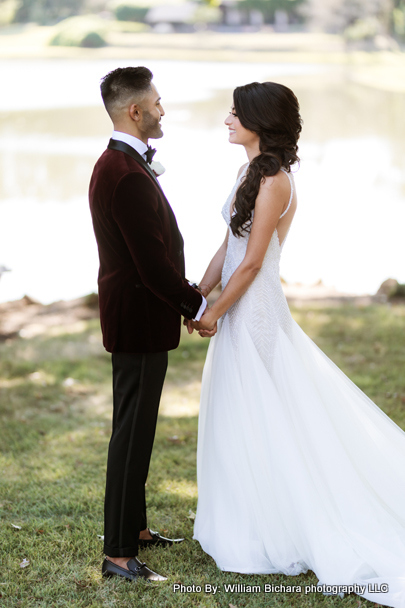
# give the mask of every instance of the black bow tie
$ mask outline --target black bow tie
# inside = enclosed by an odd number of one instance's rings
[[[147,151],[145,152],[147,164],[151,164],[153,158],[157,150],[148,145]]]

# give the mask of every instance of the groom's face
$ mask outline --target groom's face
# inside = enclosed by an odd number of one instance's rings
[[[139,128],[146,138],[157,139],[162,137],[163,133],[160,122],[165,113],[161,103],[161,98],[154,84],[151,82],[151,92],[146,95],[143,100],[141,105],[142,113],[141,120],[139,124]]]

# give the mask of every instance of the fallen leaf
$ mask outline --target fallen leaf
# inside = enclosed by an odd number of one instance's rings
[[[38,534],[43,534],[44,532],[45,531],[41,529],[37,529],[36,532]]]
[[[237,608],[237,606],[232,604],[229,604],[229,608]]]
[[[19,564],[21,568],[25,568],[30,565],[30,561],[25,558],[24,558],[22,562]]]
[[[12,524],[11,525],[12,527],[17,530],[21,530],[22,529],[21,526],[16,525]]]
[[[87,584],[84,582],[76,580],[76,578],[74,578],[75,583],[82,588],[87,588],[91,586],[91,584]]]
[[[190,509],[189,508],[189,513],[187,517],[192,520],[195,520],[196,514],[197,513],[195,513]]]

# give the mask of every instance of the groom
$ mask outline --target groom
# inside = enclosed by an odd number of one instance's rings
[[[184,277],[183,241],[173,212],[150,165],[154,151],[148,144],[149,138],[162,138],[161,119],[165,114],[150,71],[144,67],[128,67],[115,69],[102,79],[101,92],[104,104],[115,128],[107,148],[95,165],[90,184],[89,199],[100,262],[98,279],[100,315],[104,346],[112,355],[113,391],[113,427],[108,454],[105,505],[104,551],[106,555],[102,569],[104,576],[120,576],[131,579],[167,580],[137,560],[138,547],[171,545],[184,539],[167,539],[147,528],[145,486],[154,438],[160,398],[167,367],[168,351],[179,345],[181,316],[199,321],[206,307],[206,300]]]

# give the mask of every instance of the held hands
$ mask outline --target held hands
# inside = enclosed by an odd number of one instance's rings
[[[217,332],[217,321],[214,316],[211,309],[207,307],[202,316],[199,322],[191,321],[191,326],[198,331],[201,337],[210,337],[214,336]]]
[[[187,330],[190,335],[193,331],[193,329],[196,329],[201,337],[211,337],[215,335],[217,331],[217,322],[211,310],[207,307],[201,318],[199,322],[194,321],[190,320],[184,319],[183,324],[187,326]]]

